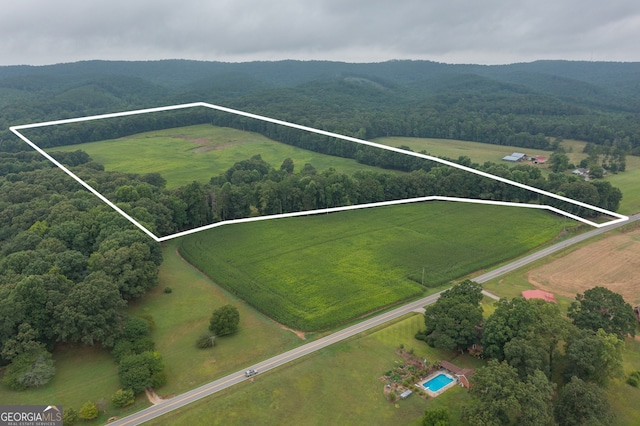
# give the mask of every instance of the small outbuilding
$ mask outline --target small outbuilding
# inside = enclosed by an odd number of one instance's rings
[[[401,399],[405,399],[409,397],[412,393],[412,391],[410,390],[405,390],[400,396]]]
[[[547,157],[541,156],[533,156],[532,159],[533,164],[544,164],[548,161]]]
[[[555,296],[551,293],[540,290],[526,290],[522,291],[522,295],[526,300],[535,299],[541,299],[547,301],[545,302],[557,303]]]

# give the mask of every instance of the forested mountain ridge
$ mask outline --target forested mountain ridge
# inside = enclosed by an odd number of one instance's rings
[[[518,146],[535,146],[530,140],[536,135],[582,139],[598,144],[609,145],[625,136],[636,154],[640,151],[640,63],[617,63],[550,61],[495,66],[442,64],[428,61],[392,61],[381,63],[359,64],[323,61],[290,61],[233,63],[166,60],[141,62],[91,61],[44,66],[0,66],[0,138],[7,140],[16,139],[6,131],[9,126],[39,121],[196,101],[206,101],[288,120],[310,124],[332,131],[369,138],[392,135],[452,138]]]

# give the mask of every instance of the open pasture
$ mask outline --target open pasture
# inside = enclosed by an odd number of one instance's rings
[[[166,179],[168,188],[176,187],[195,181],[208,182],[210,178],[224,172],[238,162],[258,155],[277,170],[286,158],[291,158],[296,166],[294,171],[300,171],[307,162],[318,170],[324,170],[332,167],[339,171],[349,173],[368,168],[379,171],[380,169],[360,164],[355,160],[321,154],[277,142],[256,133],[203,124],[198,125],[143,133],[116,139],[52,148],[49,152],[83,150],[89,154],[95,161],[104,165],[105,169],[138,174],[159,173]]]
[[[448,139],[426,138],[394,137],[378,138],[374,141],[382,144],[396,147],[407,146],[416,152],[424,150],[431,155],[456,159],[461,156],[469,157],[474,163],[483,164],[487,162],[503,163],[510,165],[519,164],[503,162],[502,158],[515,152],[523,152],[530,156],[539,155],[549,158],[553,152],[549,151],[511,146]],[[566,140],[561,143],[572,163],[577,164],[588,155],[582,152],[586,143],[573,140]],[[547,165],[535,166],[547,171]],[[528,162],[526,164],[533,165]]]
[[[415,333],[424,327],[423,315],[413,314],[397,321],[324,349],[311,356],[296,361],[274,371],[257,375],[253,384],[247,381],[221,393],[208,397],[149,422],[150,425],[188,425],[201,424],[204,418],[209,425],[242,425],[251,424],[272,425],[293,424],[297,425],[352,424],[386,424],[403,425],[416,424],[426,408],[446,407],[450,411],[453,424],[460,423],[460,405],[470,401],[465,389],[457,387],[434,399],[427,401],[415,395],[395,403],[388,402],[383,393],[383,384],[378,377],[404,361],[396,352],[400,344],[432,363],[437,360],[448,360],[469,368],[476,368],[482,364],[471,356],[431,348],[414,338]]]
[[[224,226],[183,238],[180,249],[183,256],[213,279],[272,318],[291,327],[306,331],[328,328],[405,299],[411,298],[463,276],[518,256],[554,238],[562,229],[562,218],[546,213],[518,208],[439,202],[387,207],[314,216]]]

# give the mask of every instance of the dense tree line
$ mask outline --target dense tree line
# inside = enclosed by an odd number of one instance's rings
[[[596,212],[572,204],[541,196],[536,193],[457,169],[403,154],[383,155],[396,169],[412,170],[408,173],[359,171],[350,176],[331,169],[320,172],[307,163],[299,171],[291,159],[285,159],[278,169],[273,168],[258,155],[239,162],[225,172],[211,179],[209,183],[193,182],[185,186],[170,190],[164,189],[165,181],[159,174],[123,178],[119,173],[100,171],[101,167],[79,152],[64,154],[62,161],[86,162],[73,168],[77,174],[156,234],[164,235],[218,221],[248,217],[252,215],[269,215],[434,195],[507,201],[550,204],[576,214],[591,216]],[[472,164],[468,158],[461,157],[456,162],[508,179],[559,194],[610,210],[617,210],[622,193],[605,181],[585,181],[574,176],[557,173],[545,180],[539,169],[524,164],[509,168],[506,164],[487,163],[483,165]],[[112,263],[109,257],[94,256],[93,262]]]
[[[520,297],[498,301],[494,312],[484,321],[479,303],[482,297],[480,286],[470,281],[465,281],[444,292],[436,303],[426,308],[425,319],[426,329],[415,336],[432,346],[444,349],[464,351],[471,348],[489,360],[486,366],[477,369],[471,380],[472,385],[469,391],[473,401],[463,409],[463,416],[468,424],[500,425],[513,424],[612,424],[613,415],[602,389],[607,387],[611,379],[622,378],[622,353],[625,337],[634,335],[636,323],[632,308],[617,294],[603,287],[596,287],[578,295],[566,317],[557,305],[539,300],[526,300]],[[558,370],[562,375],[554,374]]]
[[[119,338],[126,320],[123,310],[129,300],[139,297],[157,283],[158,266],[163,258],[157,244],[136,230],[125,220],[36,153],[4,154],[0,162],[0,298],[0,363],[8,366],[3,382],[15,389],[41,385],[53,375],[54,370],[49,351],[59,342],[112,347]],[[76,153],[67,156],[72,160],[83,164],[96,180],[114,181],[123,186],[145,184],[144,188],[153,191],[153,186],[126,175],[101,176],[100,168],[84,155]]]
[[[320,173],[307,164],[297,173],[292,173],[295,167],[290,159],[285,160],[279,170],[273,169],[258,156],[238,163],[223,174],[210,180],[209,185],[192,184],[178,192],[184,201],[187,196],[199,201],[199,208],[190,209],[205,221],[209,217],[218,220],[234,219],[248,216],[255,210],[262,215],[275,214],[434,195],[533,203],[542,202],[556,206],[577,214],[594,215],[593,211],[568,203],[540,196],[536,193],[457,169],[414,158],[404,155],[408,159],[405,164],[415,169],[409,173],[390,173],[366,171],[359,171],[350,176],[330,169]],[[539,169],[524,164],[511,168],[503,164],[487,163],[483,165],[473,165],[477,169],[508,179],[559,194],[607,209],[614,210],[618,208],[622,195],[618,189],[603,181],[586,182],[578,177],[557,173],[545,180]],[[463,157],[456,161],[464,165],[472,165],[468,159]]]

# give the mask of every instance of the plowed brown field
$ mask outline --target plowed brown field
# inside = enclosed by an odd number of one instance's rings
[[[575,295],[595,286],[602,286],[622,295],[625,301],[635,306],[640,304],[640,228],[624,234],[615,235],[576,250],[565,256],[533,270],[527,274],[528,281],[537,288],[574,299]]]

